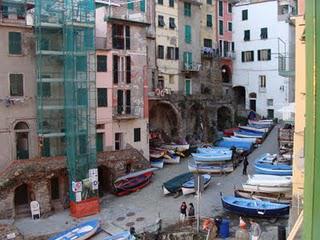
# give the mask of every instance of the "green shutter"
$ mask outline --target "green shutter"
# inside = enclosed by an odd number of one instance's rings
[[[183,60],[184,66],[187,62],[188,56],[188,52],[184,52],[183,55]]]
[[[103,133],[97,133],[96,136],[96,148],[97,152],[103,152]]]
[[[143,12],[145,12],[145,0],[141,0],[143,1],[140,1],[140,10]]]
[[[191,80],[190,79],[186,79],[185,82],[185,86],[186,96],[192,95],[191,94]]]
[[[50,157],[50,139],[48,138],[43,138],[43,141],[42,154],[43,157]]]
[[[20,54],[22,53],[21,42],[21,33],[19,32],[9,32],[9,54]]]
[[[190,52],[188,52],[188,64],[191,65],[192,65],[192,53]]]
[[[191,26],[187,25],[185,25],[185,42],[187,43],[191,43],[192,38],[191,35]]]
[[[212,27],[212,15],[207,15],[207,27]]]
[[[128,9],[131,10],[135,9],[134,8],[134,2],[133,4],[132,0],[127,0],[128,4],[126,5],[128,5]]]
[[[190,3],[186,3],[185,1],[184,6],[184,15],[187,16],[191,16],[191,4]]]

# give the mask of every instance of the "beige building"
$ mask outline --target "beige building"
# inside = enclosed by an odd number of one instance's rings
[[[217,48],[216,27],[217,26],[216,21],[216,9],[216,1],[212,0],[205,0],[200,7],[201,9],[201,45],[202,49],[204,47],[216,49]]]
[[[27,159],[35,157],[38,152],[38,148],[36,130],[36,91],[35,60],[34,47],[35,49],[33,30],[26,22],[26,13],[17,10],[17,8],[9,7],[3,4],[0,14],[0,43],[1,41],[0,56],[1,61],[0,68],[0,79],[1,83],[0,92],[0,146],[2,146],[0,157],[0,169],[2,169],[12,161],[18,159]]]
[[[157,89],[169,88],[172,91],[178,91],[179,73],[179,57],[178,16],[178,2],[175,0],[157,0],[155,8],[156,10],[156,17],[155,21],[156,27],[156,46],[157,50],[156,57],[157,55],[158,77],[158,83],[153,86]]]

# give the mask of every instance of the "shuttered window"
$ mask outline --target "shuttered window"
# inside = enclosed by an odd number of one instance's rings
[[[191,32],[191,26],[189,25],[185,25],[185,42],[187,43],[191,43],[192,39]]]
[[[212,27],[212,15],[207,15],[207,27]]]
[[[118,79],[119,75],[118,72],[118,61],[119,57],[117,55],[113,55],[113,83],[116,84],[118,83]]]
[[[19,32],[9,32],[9,54],[22,54],[21,37],[21,33]]]
[[[131,58],[130,56],[126,56],[126,83],[129,83],[127,84],[131,83]]]
[[[97,89],[98,101],[98,107],[106,107],[108,106],[107,101],[107,88],[99,88]]]
[[[107,56],[102,55],[98,55],[97,58],[97,72],[107,72]]]
[[[145,12],[145,0],[142,0],[140,3],[140,11]]]
[[[133,10],[134,8],[134,2],[133,4],[132,0],[127,0],[128,4],[127,5],[129,10]]]
[[[140,142],[141,140],[141,129],[139,128],[134,128],[134,142]]]
[[[10,81],[10,96],[22,96],[24,95],[23,86],[23,74],[11,74],[9,75]]]
[[[258,50],[258,61],[267,61],[271,60],[271,49],[261,49],[263,50]]]
[[[191,4],[186,2],[184,4],[184,16],[190,16],[191,18]]]

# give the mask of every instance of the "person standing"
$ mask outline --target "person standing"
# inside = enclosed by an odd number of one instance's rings
[[[187,212],[187,207],[186,202],[182,202],[181,206],[180,207],[180,221],[184,221],[186,220]]]
[[[193,203],[189,203],[188,216],[188,220],[190,225],[192,226],[193,222],[195,218],[195,211]]]
[[[259,224],[252,219],[250,219],[250,225],[251,223],[250,230],[251,240],[259,240],[261,235],[261,229]]]
[[[249,165],[248,160],[246,155],[244,155],[243,166],[243,175],[247,175],[247,166]]]
[[[235,239],[238,240],[249,240],[249,234],[247,230],[245,221],[240,217],[239,220],[240,220],[239,223],[239,228],[236,232],[235,235]]]

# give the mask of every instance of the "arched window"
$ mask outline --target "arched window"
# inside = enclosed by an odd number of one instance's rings
[[[29,128],[26,122],[19,122],[14,126],[16,145],[16,158],[19,159],[28,159],[29,157]]]
[[[253,92],[249,94],[249,98],[257,98],[257,94]]]

